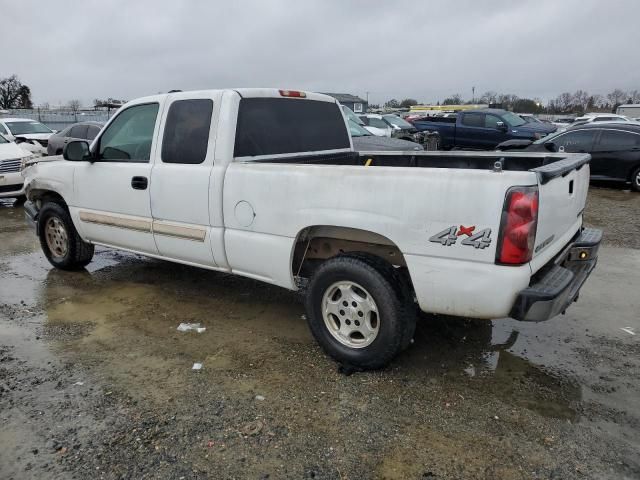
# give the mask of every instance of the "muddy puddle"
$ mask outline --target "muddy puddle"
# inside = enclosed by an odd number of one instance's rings
[[[39,251],[37,240],[22,222],[20,208],[0,207],[0,385],[1,420],[0,473],[6,478],[138,478],[639,478],[640,468],[636,454],[640,446],[639,353],[637,339],[619,329],[628,326],[639,331],[638,299],[629,295],[630,285],[638,285],[639,250],[612,248],[603,250],[601,264],[583,292],[583,298],[566,316],[541,324],[523,324],[507,319],[488,321],[422,315],[412,347],[384,371],[344,375],[317,347],[306,326],[300,295],[245,279],[100,248],[85,272],[62,272],[51,269]],[[207,329],[202,333],[176,331],[179,323],[200,323]],[[202,370],[192,371],[193,363],[202,363]]]

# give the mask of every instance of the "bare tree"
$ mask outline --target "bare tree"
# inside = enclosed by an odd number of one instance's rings
[[[513,94],[499,94],[497,98],[497,103],[501,104],[503,108],[507,109],[512,108],[513,104],[518,100],[517,96]]]
[[[595,94],[590,97],[589,103],[589,107],[592,108],[602,108],[604,105],[604,97],[599,94]]]
[[[572,105],[573,98],[572,94],[568,92],[564,92],[558,96],[555,100],[555,105],[556,109],[563,113],[565,113],[569,111]]]
[[[611,108],[614,109],[625,101],[627,94],[623,90],[619,89],[614,89],[611,93],[607,94],[607,98],[611,104]]]
[[[497,101],[498,94],[496,92],[492,91],[487,91],[480,97],[479,101],[484,104],[489,104],[496,103]]]
[[[633,104],[635,104],[640,103],[640,90],[635,89],[635,90],[630,91],[628,92],[629,102]]]
[[[78,111],[80,108],[81,104],[80,100],[75,99],[68,101],[68,108],[72,110],[74,113]]]
[[[450,97],[444,99],[442,103],[444,105],[459,105],[463,102],[462,98],[460,94],[455,94]]]
[[[585,112],[589,105],[590,96],[586,91],[582,90],[577,90],[573,95],[572,104],[577,107],[583,112]]]

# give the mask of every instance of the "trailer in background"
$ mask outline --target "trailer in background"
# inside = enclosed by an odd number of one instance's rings
[[[625,104],[619,106],[616,110],[616,114],[620,115],[624,115],[630,118],[636,119],[640,117],[640,104]]]

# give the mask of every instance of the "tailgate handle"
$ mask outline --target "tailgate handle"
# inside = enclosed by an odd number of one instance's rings
[[[573,194],[574,188],[574,180],[571,180],[569,183],[569,193],[570,195]]]

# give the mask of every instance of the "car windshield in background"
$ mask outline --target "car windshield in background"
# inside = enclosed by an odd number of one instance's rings
[[[342,109],[347,118],[357,124],[357,125],[364,126],[364,122],[349,108],[345,106],[342,106]]]
[[[52,130],[40,123],[35,121],[33,122],[7,122],[6,125],[13,135],[31,134],[52,133]]]
[[[402,129],[410,129],[415,128],[410,123],[395,115],[388,114],[390,115],[384,115],[383,117],[385,120],[393,125]]]
[[[502,117],[505,122],[510,126],[512,127],[516,127],[521,126],[528,123],[519,116],[510,112],[508,112],[504,114],[503,113]]]
[[[524,119],[526,123],[543,123],[542,121],[535,117],[531,116],[523,116],[525,117],[520,117]]]
[[[349,118],[348,122],[350,133],[352,137],[371,136],[373,135],[370,133],[365,129],[350,119]]]

